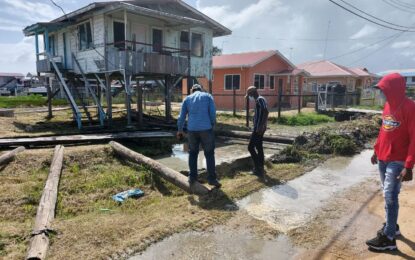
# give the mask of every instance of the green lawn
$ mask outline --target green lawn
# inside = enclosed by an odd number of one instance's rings
[[[37,107],[46,105],[47,101],[47,97],[45,97],[38,95],[31,95],[27,96],[20,96],[0,97],[0,108],[6,108],[27,107],[33,107],[37,106]],[[63,99],[54,99],[53,101],[53,105],[63,105],[67,104],[67,101]]]
[[[315,125],[323,123],[334,122],[334,118],[330,117],[326,115],[316,113],[312,112],[314,113],[301,113],[296,115],[290,116],[281,116],[281,118],[273,118],[271,119],[273,123],[277,123],[282,125],[295,126],[304,126]]]

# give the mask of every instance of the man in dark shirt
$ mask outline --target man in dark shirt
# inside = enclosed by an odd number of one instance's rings
[[[265,173],[264,166],[263,137],[267,127],[267,123],[269,111],[268,112],[267,103],[265,98],[259,95],[256,87],[252,86],[247,89],[246,95],[249,99],[255,101],[255,113],[253,123],[254,125],[253,130],[248,147],[250,153],[254,163],[254,167],[253,174],[258,176],[263,177]]]

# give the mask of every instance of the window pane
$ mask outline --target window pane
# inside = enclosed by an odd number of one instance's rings
[[[254,82],[254,86],[257,88],[259,88],[259,80],[260,82],[259,77],[260,79],[259,75],[255,75]]]
[[[90,22],[88,22],[84,25],[86,26],[87,38],[87,47],[85,48],[91,48],[92,46],[92,37],[91,26]]]
[[[203,41],[202,36],[201,34],[193,33],[192,34],[192,44],[191,53],[193,56],[202,57],[203,55]]]
[[[153,29],[153,51],[156,52],[161,52],[162,50],[162,41],[163,43],[162,35],[162,31],[158,29]]]
[[[189,50],[189,43],[190,39],[189,36],[189,32],[182,31],[180,37],[180,49],[183,50]],[[182,52],[181,55],[185,55],[187,54],[186,52]]]
[[[79,37],[79,49],[82,50],[86,49],[86,33],[84,24],[83,24],[79,26],[78,25]]]
[[[114,33],[114,46],[118,48],[125,49],[125,28],[124,23],[116,22],[113,23]]]
[[[264,89],[265,85],[265,76],[264,75],[260,75],[260,83],[259,87],[260,89]]]
[[[225,90],[232,90],[232,75],[226,75],[225,78]]]
[[[240,88],[240,75],[234,75],[233,78],[233,87],[235,90],[239,90]]]

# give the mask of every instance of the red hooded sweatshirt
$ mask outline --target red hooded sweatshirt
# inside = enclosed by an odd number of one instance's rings
[[[405,79],[399,73],[394,73],[384,77],[377,85],[383,92],[386,97],[386,103],[383,111],[382,120],[382,124],[377,141],[374,147],[378,159],[384,161],[401,161],[405,162],[405,168],[413,168],[415,161],[415,102],[406,97],[405,91],[406,87]]]

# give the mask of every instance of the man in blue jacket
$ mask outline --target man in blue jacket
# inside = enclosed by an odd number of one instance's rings
[[[197,84],[192,87],[192,94],[185,98],[182,104],[182,106],[178,120],[178,127],[177,138],[183,138],[183,130],[186,119],[188,116],[188,121],[187,128],[188,132],[189,154],[189,166],[190,170],[189,177],[189,182],[191,186],[197,180],[197,163],[200,143],[202,146],[206,160],[208,175],[208,183],[218,188],[222,186],[217,179],[215,168],[215,157],[214,153],[215,147],[215,138],[213,130],[216,120],[216,110],[213,98],[210,94],[202,91],[202,87]]]

